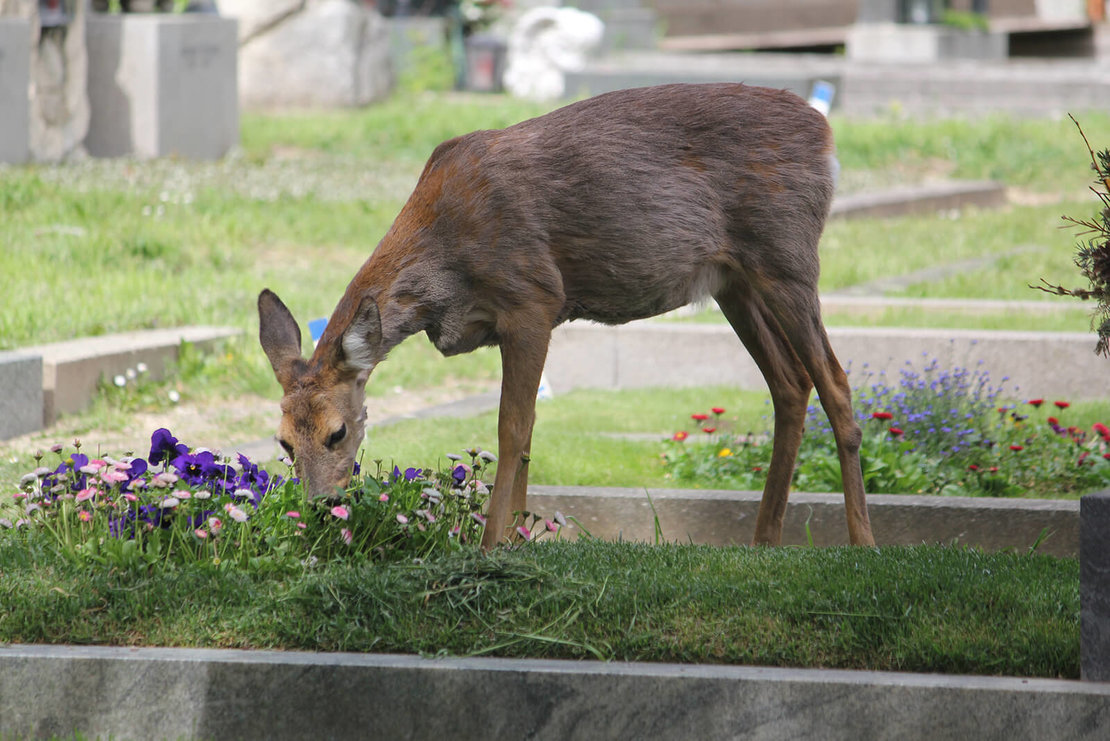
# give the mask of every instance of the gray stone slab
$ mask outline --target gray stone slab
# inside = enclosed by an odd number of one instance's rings
[[[33,353],[21,352],[0,352],[0,441],[42,429],[43,425],[42,357]]]
[[[30,157],[29,108],[29,91],[31,28],[28,21],[21,18],[3,17],[0,21],[0,113],[0,163],[24,164]]]
[[[865,363],[873,373],[885,372],[893,380],[910,360],[920,372],[928,358],[936,358],[941,368],[961,367],[988,372],[993,386],[1004,382],[1004,393],[1020,398],[1024,395],[1073,400],[1106,398],[1110,378],[1110,363],[1094,354],[1095,339],[1091,334],[899,328],[828,328],[829,339],[840,362],[860,372]],[[618,389],[655,387],[685,387],[722,384],[757,390],[767,389],[760,372],[732,330],[725,324],[685,324],[647,320],[612,328],[578,321],[555,329],[545,371],[555,391],[582,387]]]
[[[1080,547],[1081,650],[1081,671],[1084,679],[1098,681],[1110,681],[1110,491],[1103,491],[1081,498]]]
[[[86,147],[91,155],[99,157],[135,156],[141,158],[172,156],[213,160],[223,156],[239,141],[238,60],[237,21],[209,14],[91,14],[88,19],[87,35],[90,118]]]
[[[152,378],[157,379],[163,377],[168,362],[176,359],[182,343],[188,342],[206,349],[216,342],[239,334],[239,330],[223,327],[184,327],[113,334],[29,347],[21,351],[42,356],[41,390],[43,395],[42,421],[47,425],[52,424],[59,414],[78,412],[85,408],[96,392],[98,384],[102,378],[111,378],[145,363]]]
[[[69,737],[75,730],[89,737],[216,739],[551,739],[559,741],[582,739],[711,739],[944,740],[1103,739],[1110,722],[1110,684],[1054,680],[693,665],[481,658],[424,658],[392,655],[187,649],[38,646],[0,647],[0,734]]]
[[[654,542],[656,517],[665,541],[714,545],[748,545],[752,539],[761,492],[749,491],[544,486],[536,485],[529,487],[528,511],[550,518],[556,511],[573,516],[593,535],[607,540]],[[1037,543],[1037,553],[1074,558],[1079,554],[1079,503],[1073,500],[1022,500],[906,495],[868,495],[868,508],[878,545],[944,544],[976,547],[988,551],[1008,550],[1026,551]],[[783,534],[783,544],[822,546],[849,545],[842,494],[792,493],[789,499]]]
[[[852,218],[867,217],[885,217],[931,213],[968,207],[985,208],[999,208],[1007,204],[1005,185],[990,181],[947,181],[916,186],[898,187],[876,192],[838,196],[833,202],[830,215],[834,217]]]

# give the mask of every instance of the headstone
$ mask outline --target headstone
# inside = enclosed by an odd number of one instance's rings
[[[1084,680],[1097,681],[1110,681],[1110,489],[1082,497],[1080,513],[1080,533],[1081,675]]]
[[[0,119],[0,162],[19,164],[25,163],[30,156],[29,109],[29,85],[31,46],[31,25],[26,19],[0,17],[0,111],[4,112]]]
[[[15,352],[0,352],[0,440],[9,439],[13,437],[42,429],[44,422],[43,368],[42,357],[34,354]]]
[[[0,16],[24,19],[30,24],[30,39],[28,103],[28,142],[30,158],[42,162],[57,162],[84,154],[82,143],[88,130],[89,112],[86,84],[87,78],[85,34],[86,2],[67,3],[68,13],[55,12],[45,19],[51,26],[40,23],[38,0],[0,0]]]
[[[150,14],[94,15],[88,19],[89,76],[88,87],[92,115],[86,145],[90,154],[100,157],[133,156],[141,158],[176,156],[199,159],[222,158],[239,140],[239,108],[237,82],[237,21],[208,14]]]
[[[240,35],[239,74],[240,98],[246,108],[323,107],[348,107],[365,105],[386,96],[392,87],[393,73],[390,61],[390,32],[382,16],[364,3],[347,0],[278,0],[224,0],[220,3],[221,13],[242,18],[245,28]]]

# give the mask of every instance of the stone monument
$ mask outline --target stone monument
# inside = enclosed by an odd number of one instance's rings
[[[37,0],[0,0],[0,17],[12,17],[25,20],[30,26],[29,88],[27,92],[28,120],[28,149],[31,160],[42,162],[57,162],[84,155],[83,143],[88,130],[90,113],[87,92],[87,58],[85,42],[86,2],[71,0],[60,7],[65,9],[51,25],[43,25]]]

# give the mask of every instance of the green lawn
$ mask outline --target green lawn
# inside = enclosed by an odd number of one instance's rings
[[[937,547],[894,548],[762,549],[588,542],[543,544],[483,557],[474,552],[436,558],[422,565],[336,562],[285,574],[262,574],[231,568],[128,570],[88,569],[0,533],[0,588],[6,608],[0,615],[0,642],[228,647],[546,657],[768,665],[1075,678],[1079,672],[1078,561]]]

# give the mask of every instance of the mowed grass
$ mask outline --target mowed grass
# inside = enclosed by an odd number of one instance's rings
[[[1077,560],[937,547],[890,548],[766,549],[588,542],[554,542],[483,556],[471,551],[415,565],[336,562],[282,575],[213,568],[143,571],[91,569],[58,558],[42,547],[0,536],[0,588],[6,608],[0,615],[0,642],[186,646],[715,663],[1074,678],[1079,675],[1079,609]]]

